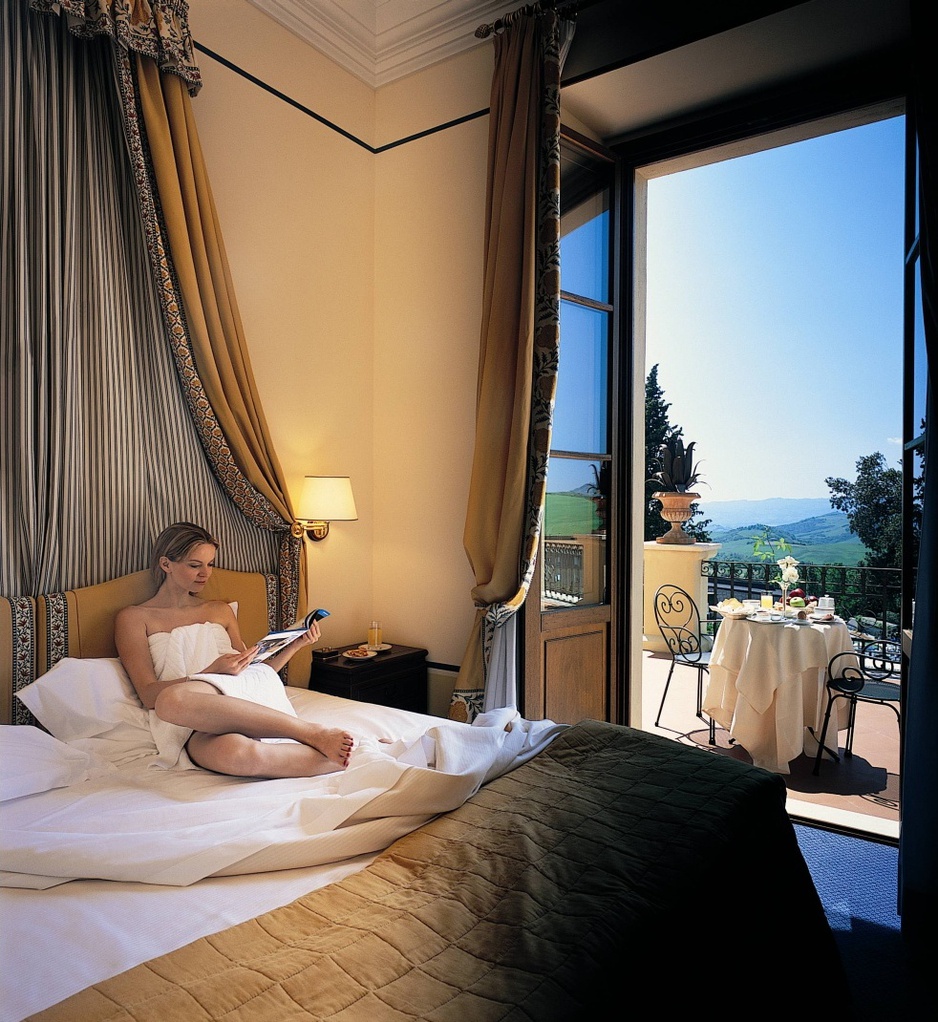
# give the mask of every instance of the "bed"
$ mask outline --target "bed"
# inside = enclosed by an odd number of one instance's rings
[[[110,630],[117,608],[135,600],[143,578],[133,576],[89,590],[0,605],[8,722],[3,729],[3,844],[2,933],[2,1020],[237,1019],[254,1020],[582,1019],[623,1000],[666,1000],[686,1009],[715,1000],[753,1005],[752,986],[776,1008],[848,1011],[848,998],[835,944],[785,811],[785,784],[771,773],[621,726],[586,720],[570,727],[514,719],[508,731],[499,720],[470,725],[286,687],[296,712],[353,730],[361,752],[348,771],[307,783],[219,778],[202,771],[159,771],[129,748],[133,714],[121,695]],[[269,578],[215,571],[214,594],[236,603],[245,635],[264,634],[277,607]],[[120,722],[102,735],[65,741],[42,730],[19,694],[58,729],[53,695],[37,702],[34,686],[59,687],[90,690],[64,717],[118,716]],[[49,828],[64,831],[68,855],[46,851]],[[90,823],[108,819],[105,843]],[[111,803],[124,807],[121,821],[108,816]]]

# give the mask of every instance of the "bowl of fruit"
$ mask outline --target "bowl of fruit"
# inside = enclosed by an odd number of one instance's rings
[[[788,595],[786,615],[790,617],[796,617],[803,618],[816,609],[817,605],[816,597],[808,596],[804,590],[800,588],[795,588]]]

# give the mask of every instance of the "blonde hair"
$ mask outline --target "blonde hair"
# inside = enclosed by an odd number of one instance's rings
[[[203,544],[213,545],[217,550],[219,543],[207,530],[195,524],[187,522],[178,522],[165,528],[156,539],[153,548],[150,567],[151,577],[158,590],[167,576],[159,564],[163,556],[174,562],[182,561],[194,547]]]

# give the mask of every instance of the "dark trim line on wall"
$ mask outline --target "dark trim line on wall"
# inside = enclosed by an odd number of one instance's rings
[[[428,669],[433,669],[447,672],[458,673],[461,668],[457,665],[456,665],[427,661],[426,665]]]
[[[306,107],[295,100],[206,47],[196,42],[195,48],[269,93],[368,151],[375,155],[487,115],[489,108],[477,111],[377,147],[372,146],[329,120]]]

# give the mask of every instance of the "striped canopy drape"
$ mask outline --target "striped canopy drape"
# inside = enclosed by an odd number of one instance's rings
[[[470,721],[482,711],[517,706],[516,612],[524,603],[535,567],[546,489],[547,464],[559,352],[560,79],[562,56],[572,37],[573,22],[561,20],[555,11],[524,8],[502,19],[504,30],[496,35],[490,120],[483,306],[477,398],[475,447],[464,543],[477,582],[471,594],[478,611],[451,702],[450,717]]]
[[[279,571],[286,595],[281,617],[292,621],[306,593],[298,563],[302,543],[289,535],[292,516],[275,459],[248,469],[266,475],[260,491],[239,464],[208,397],[192,353],[185,301],[180,295],[139,103],[135,61],[171,72],[186,97],[200,87],[182,0],[155,0],[144,20],[131,0],[102,3],[2,0],[0,7],[0,73],[3,155],[0,183],[0,256],[3,440],[0,450],[0,589],[8,595],[26,595],[91,584],[146,566],[153,537],[172,520],[194,520],[212,529],[222,542],[218,563],[243,570]],[[261,434],[267,429],[258,406],[254,419]],[[61,17],[36,13],[28,8],[61,12]]]

